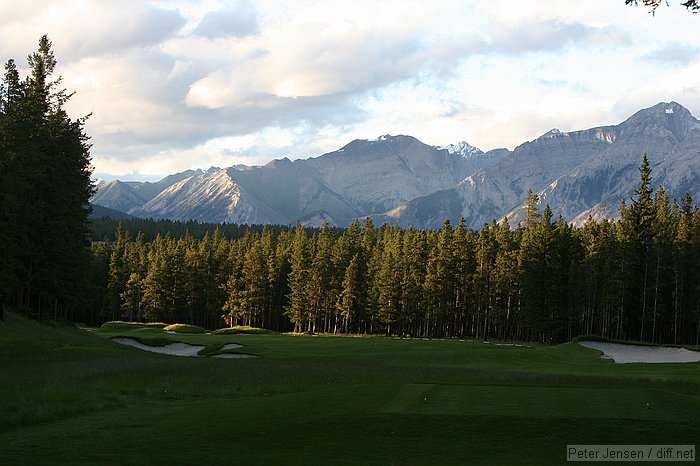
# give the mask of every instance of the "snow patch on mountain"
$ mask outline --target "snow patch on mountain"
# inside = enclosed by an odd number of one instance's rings
[[[372,142],[389,141],[390,141],[399,137],[401,136],[393,136],[389,134],[384,134],[386,135],[381,135],[376,138],[370,139],[360,139],[360,141]]]
[[[558,128],[552,128],[541,136],[539,137],[542,138],[554,138],[563,134]]]
[[[450,154],[455,154],[460,156],[463,158],[469,158],[480,155],[485,154],[482,150],[476,147],[471,145],[465,141],[461,141],[456,144],[450,144],[446,146],[435,147],[439,150],[446,150]]]

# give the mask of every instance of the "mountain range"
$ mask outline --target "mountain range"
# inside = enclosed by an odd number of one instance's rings
[[[256,224],[292,224],[298,221],[305,225],[318,226],[325,221],[332,225],[345,226],[357,218],[372,217],[376,223],[389,223],[420,228],[438,228],[446,218],[455,223],[462,216],[467,225],[477,229],[495,219],[508,218],[512,226],[523,219],[526,194],[529,189],[539,195],[541,204],[549,204],[554,213],[578,225],[592,215],[594,219],[616,217],[621,200],[630,198],[638,184],[638,168],[644,153],[650,159],[654,187],[663,186],[671,198],[680,199],[686,191],[697,201],[700,196],[700,123],[686,108],[673,101],[638,111],[620,124],[569,132],[554,129],[513,149],[497,149],[484,152],[464,142],[441,147],[429,146],[410,136],[383,136],[370,140],[355,140],[340,149],[314,158],[294,160],[276,159],[263,166],[237,166],[204,170],[191,170],[168,176],[157,182],[110,181],[100,183],[91,201],[95,205],[146,218]]]

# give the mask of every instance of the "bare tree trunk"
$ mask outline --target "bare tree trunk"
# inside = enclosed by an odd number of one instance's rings
[[[653,315],[652,343],[656,338],[657,311],[658,295],[659,280],[660,266],[660,252],[657,252],[657,262],[655,282],[654,296]]]
[[[674,308],[674,344],[676,344],[678,340],[678,335],[680,316],[680,310],[682,303],[682,296],[679,294],[683,292],[683,286],[679,284],[678,270],[676,270],[675,277],[675,285]]]
[[[644,327],[646,315],[646,295],[648,272],[648,261],[645,260],[645,269],[643,286],[642,295],[642,315],[641,322],[640,335],[639,340],[644,342]]]
[[[622,325],[624,314],[624,260],[623,258],[622,263],[620,286],[620,305],[618,309],[617,336],[618,340],[622,338]]]
[[[698,323],[697,326],[696,335],[696,339],[695,343],[696,345],[700,344],[700,295],[697,299],[696,304],[696,315]]]

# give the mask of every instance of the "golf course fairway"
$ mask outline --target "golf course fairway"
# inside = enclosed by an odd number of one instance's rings
[[[700,435],[700,363],[674,364],[618,364],[600,357],[601,353],[573,342],[552,346],[498,345],[493,342],[372,337],[244,334],[171,334],[158,327],[120,325],[98,329],[42,324],[8,312],[0,325],[0,463],[4,465],[350,465],[565,464],[567,444],[668,445],[696,444]],[[116,337],[133,338],[147,345],[163,346],[174,342],[203,347],[196,358],[146,352],[110,341]],[[213,358],[222,351],[257,356],[244,358]]]

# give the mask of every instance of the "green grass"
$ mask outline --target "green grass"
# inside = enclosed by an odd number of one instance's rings
[[[108,331],[116,331],[132,329],[137,328],[158,328],[163,329],[169,324],[161,323],[147,323],[133,322],[115,321],[111,321],[103,324],[101,328]]]
[[[205,464],[210,465],[303,464],[377,465],[396,464],[564,464],[566,444],[696,444],[700,436],[700,364],[617,364],[600,358],[598,352],[575,344],[528,348],[452,340],[237,334],[167,334],[158,328],[106,325],[99,329],[79,329],[68,326],[51,327],[8,313],[0,328],[0,464],[19,465]],[[258,359],[181,358],[144,352],[108,341],[114,336],[128,336],[153,345],[176,341],[204,345],[203,355],[217,353],[226,342],[244,345],[234,351],[258,355]]]
[[[277,333],[271,330],[254,327],[246,326],[233,326],[235,327],[217,329],[212,332],[212,334],[230,335],[233,334],[267,334],[269,335]]]
[[[170,324],[162,329],[167,332],[171,332],[187,334],[197,334],[206,333],[206,330],[203,328],[195,325],[181,324]]]

